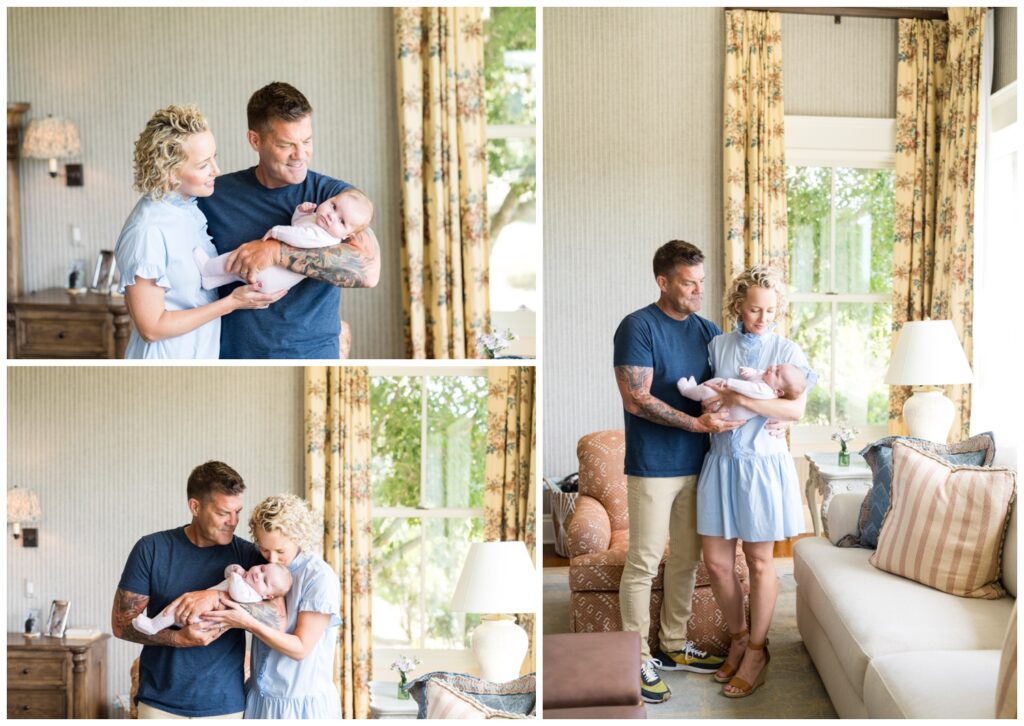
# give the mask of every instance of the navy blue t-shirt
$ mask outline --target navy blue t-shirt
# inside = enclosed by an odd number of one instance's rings
[[[707,346],[712,338],[722,333],[715,324],[694,314],[681,321],[672,319],[653,303],[624,317],[614,335],[614,366],[633,366],[653,368],[652,395],[670,406],[693,416],[701,416],[701,403],[684,398],[679,392],[676,384],[679,378],[692,376],[700,383],[711,377]],[[645,477],[672,477],[698,474],[709,446],[709,436],[654,423],[624,410],[626,447],[625,470],[626,475]]]
[[[287,292],[283,298],[263,310],[242,309],[221,318],[221,342],[220,357],[226,359],[254,359],[277,358],[300,359],[337,358],[339,354],[340,314],[341,289],[319,280],[305,279]],[[198,199],[200,209],[208,219],[208,231],[218,252],[222,254],[232,252],[243,243],[260,239],[273,226],[290,224],[295,208],[302,202],[320,203],[350,187],[348,183],[309,171],[301,183],[273,189],[265,188],[259,181],[253,168],[218,177],[214,195]],[[231,293],[236,284],[218,288],[221,298]]]
[[[184,648],[144,646],[140,657],[139,684],[136,700],[165,711],[187,717],[199,717],[241,712],[245,707],[243,683],[243,663],[245,651],[244,630],[230,629],[209,645]],[[239,564],[246,569],[264,561],[254,545],[235,536],[227,546],[198,547],[190,542],[182,527],[146,535],[136,543],[125,565],[118,587],[122,590],[149,597],[146,614],[153,618],[182,593],[210,588],[224,579],[224,569],[231,564]]]

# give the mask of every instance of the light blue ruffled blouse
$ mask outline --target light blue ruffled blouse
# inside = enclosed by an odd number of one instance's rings
[[[245,718],[272,719],[342,719],[340,697],[332,678],[335,649],[340,624],[341,588],[339,578],[319,556],[300,552],[288,566],[293,578],[293,584],[285,599],[287,610],[287,633],[294,633],[299,612],[305,611],[330,614],[327,630],[303,660],[296,660],[271,648],[257,638],[252,639],[252,663],[250,679],[247,683]]]
[[[115,256],[120,275],[118,290],[123,294],[136,277],[155,280],[156,284],[165,289],[164,306],[170,311],[191,309],[214,302],[217,298],[216,290],[203,290],[198,268],[193,257],[193,248],[200,247],[212,257],[218,255],[207,232],[207,220],[199,209],[195,198],[183,199],[178,193],[169,193],[158,201],[146,196],[140,198],[123,226],[115,247]],[[133,327],[125,357],[129,359],[215,359],[219,357],[221,319],[217,318],[183,335],[151,343],[146,343]]]

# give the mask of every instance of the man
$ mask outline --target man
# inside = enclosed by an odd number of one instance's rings
[[[698,476],[709,445],[708,433],[734,430],[744,422],[726,422],[723,411],[702,414],[700,404],[684,398],[676,388],[677,379],[692,376],[700,382],[711,377],[707,347],[720,328],[695,314],[701,309],[704,287],[703,253],[692,244],[674,239],[657,249],[652,266],[660,292],[659,300],[626,316],[613,337],[615,375],[624,406],[629,524],[629,549],[620,585],[620,603],[624,630],[641,633],[641,692],[644,700],[653,704],[667,700],[672,693],[653,668],[712,673],[725,661],[698,650],[686,638],[696,571],[700,555],[700,539],[696,527],[696,495]],[[651,587],[668,540],[671,546],[665,569],[659,646],[652,654],[648,644]]]
[[[238,311],[222,319],[220,358],[339,358],[340,287],[374,287],[379,280],[380,254],[376,238],[369,228],[337,246],[317,249],[296,249],[274,239],[261,239],[271,226],[289,224],[296,207],[303,202],[321,203],[352,185],[308,170],[312,150],[312,108],[303,94],[287,83],[274,82],[254,92],[248,103],[248,142],[259,157],[257,166],[217,178],[215,194],[200,201],[200,208],[208,219],[208,230],[219,253],[233,252],[226,269],[253,283],[260,271],[276,264],[311,278],[298,284],[281,299],[265,309]],[[229,294],[233,286],[220,287],[221,296]]]
[[[136,543],[122,572],[112,611],[112,632],[116,637],[143,645],[140,661],[137,697],[140,718],[205,717],[242,718],[245,701],[243,687],[244,631],[201,622],[148,635],[136,630],[131,621],[145,611],[151,618],[184,593],[192,593],[180,599],[177,611],[179,622],[190,623],[196,614],[217,607],[220,593],[204,590],[222,581],[227,565],[238,564],[245,568],[264,562],[254,545],[233,535],[239,519],[245,485],[238,473],[224,463],[212,461],[194,468],[187,481],[187,497],[192,519],[189,525],[145,536]],[[272,602],[243,605],[255,617],[278,628],[284,628],[283,619]]]

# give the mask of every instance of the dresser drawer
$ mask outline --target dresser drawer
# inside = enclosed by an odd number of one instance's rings
[[[7,719],[46,719],[61,719],[68,718],[67,695],[64,690],[51,689],[43,690],[22,690],[12,688],[9,680],[7,696]]]
[[[65,658],[60,653],[56,653],[54,657],[40,657],[8,656],[7,667],[7,682],[9,688],[20,688],[44,686],[63,686],[66,682],[67,667]]]
[[[67,357],[76,358],[113,356],[113,323],[110,315],[84,312],[63,312],[57,315],[48,311],[32,310],[18,310],[15,321],[18,357]]]

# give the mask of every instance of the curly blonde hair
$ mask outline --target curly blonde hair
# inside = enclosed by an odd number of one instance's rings
[[[171,174],[185,163],[187,155],[183,147],[189,137],[209,130],[208,122],[196,105],[171,105],[155,112],[135,143],[133,164],[134,176],[134,189],[154,199],[159,199],[172,190]]]
[[[786,286],[778,269],[765,265],[754,265],[735,277],[730,286],[723,301],[723,318],[731,314],[734,321],[738,323],[740,319],[740,306],[746,296],[748,289],[757,287],[774,290],[777,294],[776,317],[778,318],[784,311],[787,303],[786,296]]]
[[[299,545],[302,551],[317,552],[322,541],[322,527],[320,519],[304,499],[290,494],[280,494],[267,497],[255,508],[250,517],[249,527],[253,542],[257,541],[256,531],[279,532],[285,537]]]

